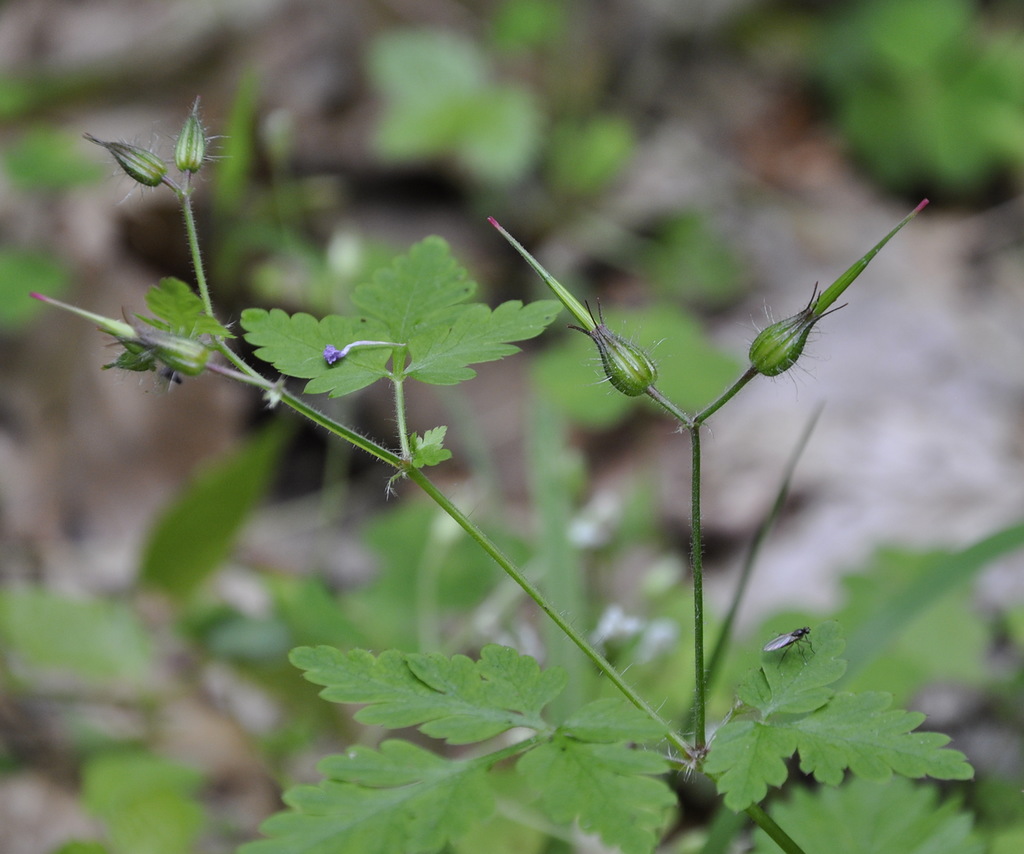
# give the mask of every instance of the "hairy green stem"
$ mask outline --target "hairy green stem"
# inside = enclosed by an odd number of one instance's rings
[[[197,287],[206,312],[211,317],[215,317],[202,259],[191,198],[191,188],[187,188],[179,193],[179,199],[182,209]]]
[[[646,389],[646,394],[678,421],[686,429],[692,428],[694,420],[660,392],[656,387],[652,385]]]
[[[283,388],[255,374],[241,359],[228,351],[232,361],[239,365],[240,371],[232,371],[221,366],[211,365],[210,370],[263,389],[269,394],[278,396],[281,402],[339,437],[403,472],[415,483],[481,547],[618,689],[631,703],[664,728],[668,740],[688,758],[694,757],[693,747],[626,681],[621,673],[593,647],[587,638],[547,601],[546,597],[483,531],[474,523],[420,470],[410,467],[406,460],[365,437],[334,421]]]
[[[564,616],[553,608],[541,592],[486,534],[458,509],[438,487],[418,469],[409,468],[407,472],[408,477],[439,505],[509,576],[616,687],[631,703],[664,728],[668,740],[687,757],[694,757],[694,750],[648,702],[626,681],[621,673],[593,647],[584,634],[580,631]]]
[[[411,459],[412,455],[409,442],[406,418],[406,414],[403,379],[392,379],[395,410],[401,453],[404,459]]]
[[[226,348],[220,351],[229,356],[230,360],[240,369],[236,371],[216,364],[207,365],[208,370],[262,389],[272,398],[276,398],[282,403],[330,432],[380,460],[400,470],[405,470],[407,463],[403,458],[368,438],[344,426],[318,410],[308,405],[300,398],[287,390],[280,383],[273,383],[262,377],[232,352]]]
[[[706,741],[706,678],[704,662],[704,635],[701,500],[701,462],[700,427],[696,425],[689,430],[691,441],[691,566],[693,574],[694,614],[694,661],[695,683],[694,708],[694,740],[698,750],[704,748]]]
[[[758,374],[758,370],[751,365],[744,373],[732,386],[710,405],[693,417],[692,422],[695,425],[703,424],[709,417],[717,411],[736,395],[740,390]]]

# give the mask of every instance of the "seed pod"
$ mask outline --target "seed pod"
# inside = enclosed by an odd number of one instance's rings
[[[198,172],[204,162],[207,142],[206,134],[198,115],[199,102],[197,98],[177,138],[175,150],[175,165],[182,172],[194,173]]]
[[[198,340],[187,338],[156,330],[145,329],[140,332],[143,343],[150,348],[155,359],[159,363],[174,372],[188,376],[196,376],[204,370],[210,354],[210,349]]]
[[[761,374],[767,376],[778,376],[793,366],[801,356],[811,329],[825,315],[814,315],[814,299],[811,303],[799,313],[781,321],[769,325],[756,336],[749,349],[749,358],[752,366]]]
[[[598,349],[605,374],[613,387],[627,396],[634,397],[644,394],[657,380],[657,369],[653,361],[641,347],[626,340],[609,329],[603,322],[598,322],[594,329],[588,330],[575,326],[570,327],[586,334],[593,340]]]
[[[164,182],[168,171],[168,166],[162,159],[152,152],[135,145],[121,142],[111,142],[100,140],[89,134],[84,134],[86,139],[104,148],[110,153],[121,168],[135,181],[145,186],[155,187]]]

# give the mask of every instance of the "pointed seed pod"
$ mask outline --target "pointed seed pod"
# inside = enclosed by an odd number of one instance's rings
[[[181,172],[194,173],[199,171],[205,159],[207,140],[205,131],[199,118],[199,99],[197,98],[177,138],[175,149],[175,165]]]
[[[802,354],[809,335],[814,326],[824,315],[815,315],[814,310],[816,299],[813,295],[810,303],[797,314],[768,326],[757,335],[751,345],[748,353],[751,365],[759,373],[766,376],[778,376],[792,367]]]
[[[162,159],[152,152],[135,145],[121,142],[111,142],[100,140],[89,134],[83,134],[86,139],[106,149],[114,158],[123,171],[137,182],[145,186],[155,187],[164,182],[168,171],[168,166]]]
[[[656,382],[658,373],[656,366],[643,348],[626,340],[609,329],[601,318],[591,330],[576,326],[569,327],[582,332],[592,339],[597,346],[605,374],[612,386],[621,393],[631,397],[642,395]]]

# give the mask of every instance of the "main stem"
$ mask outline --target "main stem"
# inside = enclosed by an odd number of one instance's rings
[[[693,574],[694,609],[694,657],[695,679],[694,718],[694,741],[698,750],[704,749],[706,742],[706,679],[704,661],[704,634],[701,506],[701,454],[699,425],[694,425],[689,430],[691,441],[691,566]]]
[[[664,727],[667,739],[688,758],[693,758],[694,750],[653,707],[626,681],[621,673],[593,647],[584,634],[571,624],[566,617],[554,609],[541,592],[503,552],[431,481],[419,469],[407,468],[406,472],[410,480],[414,482],[429,496],[490,556],[560,629],[595,665],[633,705]]]

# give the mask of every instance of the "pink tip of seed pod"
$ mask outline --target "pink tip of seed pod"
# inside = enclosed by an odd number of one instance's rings
[[[917,213],[921,211],[925,207],[929,204],[929,199],[925,198],[920,202],[914,210],[913,213]]]

